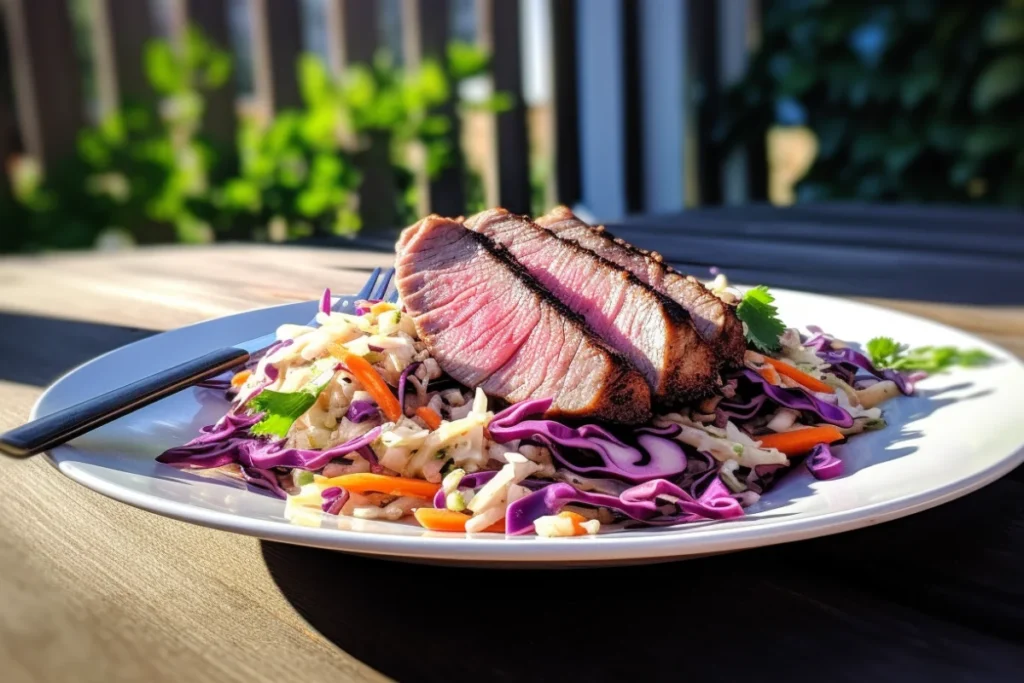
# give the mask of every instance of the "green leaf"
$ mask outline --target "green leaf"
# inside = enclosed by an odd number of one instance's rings
[[[168,94],[181,89],[185,86],[182,70],[175,56],[169,43],[165,41],[151,41],[146,45],[144,58],[147,77],[155,90],[161,93]]]
[[[865,346],[872,363],[877,367],[889,367],[903,351],[903,347],[892,338],[883,336],[871,339]]]
[[[301,93],[304,100],[307,104],[314,106],[325,103],[332,97],[332,91],[331,78],[323,61],[314,55],[307,55],[300,56],[298,67],[298,75]]]
[[[936,91],[940,85],[940,75],[938,69],[929,69],[925,71],[916,72],[901,81],[900,88],[901,101],[906,108],[913,108],[918,104],[928,95]]]
[[[971,156],[980,158],[989,156],[998,151],[1012,146],[1016,137],[1015,131],[1008,126],[992,124],[984,124],[970,130],[963,142],[964,150]]]
[[[220,88],[227,82],[231,75],[233,68],[232,59],[230,54],[224,51],[216,50],[209,55],[209,59],[206,65],[203,85],[207,89],[212,90]]]
[[[780,348],[779,339],[785,330],[785,326],[778,317],[776,308],[773,304],[775,300],[766,286],[759,286],[747,291],[736,310],[736,314],[744,324],[745,335],[748,341],[763,352],[770,353],[776,351]]]
[[[987,20],[985,31],[985,39],[988,44],[993,46],[1010,45],[1024,41],[1024,13],[1009,11],[1004,9],[992,13]]]
[[[427,106],[439,105],[449,99],[449,87],[448,80],[443,70],[435,60],[425,60],[420,69],[417,79],[418,90]]]
[[[254,413],[264,413],[263,418],[249,429],[252,435],[265,435],[285,438],[295,420],[302,416],[315,402],[320,394],[331,380],[318,384],[310,384],[297,392],[282,392],[263,390],[247,403],[247,407]]]
[[[1016,54],[1004,56],[988,65],[979,77],[974,87],[973,94],[973,106],[980,111],[987,111],[1000,102],[1015,94],[1020,94],[1024,89],[1024,55]]]
[[[490,64],[490,56],[485,50],[474,44],[462,41],[451,41],[447,47],[447,56],[449,72],[454,80],[462,80],[485,74]]]
[[[910,348],[888,337],[877,337],[870,340],[865,347],[873,364],[879,369],[892,369],[904,372],[923,371],[929,373],[941,372],[953,367],[978,367],[988,364],[993,358],[986,352],[979,349],[959,349],[953,346],[926,346]]]

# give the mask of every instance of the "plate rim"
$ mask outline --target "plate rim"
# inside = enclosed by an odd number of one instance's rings
[[[983,488],[1024,463],[1024,441],[1009,454],[968,477],[899,497],[807,518],[777,519],[768,527],[732,527],[718,522],[695,528],[693,535],[667,534],[632,535],[629,531],[584,538],[505,537],[494,534],[466,534],[429,532],[418,535],[392,535],[346,529],[313,527],[257,519],[171,500],[155,494],[135,491],[81,471],[62,469],[52,453],[72,449],[68,444],[41,454],[53,468],[76,483],[119,502],[175,520],[272,541],[362,554],[455,562],[492,561],[517,565],[537,565],[678,558],[775,545],[837,534],[905,517],[946,503]],[[127,349],[170,334],[257,312],[316,305],[316,301],[306,300],[251,308],[173,328],[107,351],[70,369],[48,385],[31,407],[30,420],[39,416],[41,407],[58,387],[86,367]],[[912,313],[846,297],[775,287],[774,292],[816,299],[821,303],[837,301],[866,310],[895,314],[914,323],[923,323],[964,336],[992,349],[1022,369],[1024,362],[1005,348],[965,330]],[[716,532],[706,537],[702,530],[714,528]],[[522,539],[530,544],[527,553]]]

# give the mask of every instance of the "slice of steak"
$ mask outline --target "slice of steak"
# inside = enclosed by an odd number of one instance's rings
[[[598,337],[623,354],[643,375],[651,388],[655,404],[662,407],[674,407],[685,401],[709,393],[717,378],[717,360],[713,349],[702,340],[690,322],[688,314],[674,301],[644,284],[633,275],[581,246],[559,238],[526,218],[501,209],[491,209],[467,219],[466,226],[506,248],[530,275],[567,307],[581,316]]]
[[[679,273],[663,262],[659,254],[640,249],[613,235],[602,227],[592,227],[578,218],[566,207],[560,206],[535,221],[562,239],[571,241],[626,269],[643,282],[670,297],[688,311],[698,332],[705,341],[713,345],[722,360],[730,364],[741,364],[746,346],[741,321],[737,318],[734,307],[722,301],[694,277]]]
[[[397,287],[407,312],[412,315],[418,332],[443,370],[458,381],[513,403],[530,399],[553,398],[548,417],[586,418],[628,424],[644,423],[651,415],[650,391],[642,375],[623,357],[598,339],[578,316],[572,313],[546,291],[505,251],[484,236],[466,229],[462,223],[431,215],[410,228],[401,239],[396,264]]]

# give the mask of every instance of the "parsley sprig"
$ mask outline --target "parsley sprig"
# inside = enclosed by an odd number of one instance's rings
[[[326,376],[326,381],[308,383],[297,392],[281,392],[270,390],[264,390],[247,402],[247,407],[255,413],[264,413],[263,418],[249,429],[250,434],[257,435],[275,436],[285,438],[294,422],[311,408],[333,377],[333,373],[328,374],[324,373],[318,379],[323,380]]]
[[[953,367],[976,367],[984,365],[991,361],[992,357],[981,349],[961,349],[951,346],[924,346],[912,348],[889,337],[876,337],[867,342],[865,347],[872,362],[877,367],[905,371],[922,371],[930,373],[937,373]]]
[[[736,314],[744,324],[744,330],[747,341],[765,353],[771,353],[779,350],[781,345],[779,339],[785,331],[785,326],[778,316],[777,309],[773,304],[775,300],[766,286],[759,286],[747,291],[736,309]]]

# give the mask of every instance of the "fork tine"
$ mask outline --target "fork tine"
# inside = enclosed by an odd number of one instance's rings
[[[356,300],[366,299],[370,298],[370,295],[373,290],[375,284],[381,273],[381,268],[379,267],[374,268],[364,286],[355,296]]]
[[[384,271],[382,276],[378,281],[376,285],[371,292],[370,299],[377,300],[383,299],[393,276],[395,271],[394,268],[389,268]]]
[[[397,289],[395,289],[388,295],[386,300],[390,303],[394,304],[398,302],[399,297],[399,293]]]

